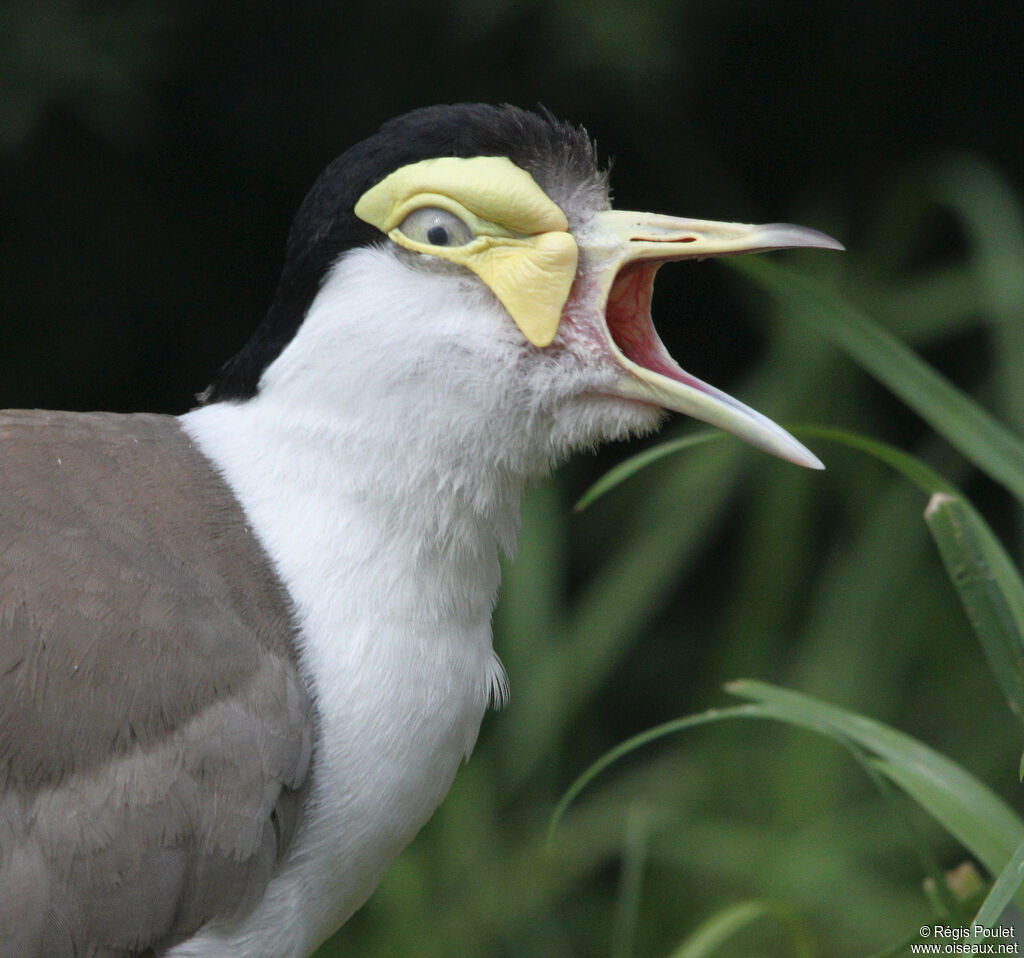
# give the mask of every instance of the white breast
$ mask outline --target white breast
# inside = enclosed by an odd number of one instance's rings
[[[239,928],[211,929],[171,955],[302,956],[364,902],[392,860],[425,823],[447,791],[460,762],[471,751],[499,667],[491,647],[490,617],[499,574],[496,542],[478,538],[474,548],[436,540],[437,532],[405,522],[396,524],[385,492],[360,487],[360,465],[302,434],[295,424],[276,421],[273,410],[258,409],[259,401],[244,405],[215,405],[182,417],[184,427],[230,483],[292,598],[301,628],[300,659],[316,698],[319,726],[309,811],[284,868],[273,881],[263,905]],[[224,950],[211,950],[216,939]]]
[[[212,925],[169,953],[175,957],[285,958],[305,955],[365,901],[393,859],[425,823],[447,791],[460,762],[472,749],[489,696],[503,694],[504,675],[491,647],[490,619],[499,581],[498,550],[514,540],[522,481],[489,455],[480,466],[450,424],[481,413],[480,404],[458,394],[450,401],[460,408],[436,409],[417,419],[394,417],[392,388],[375,395],[370,387],[348,396],[316,394],[316,363],[340,345],[322,341],[338,332],[327,287],[296,338],[265,376],[260,395],[247,403],[217,403],[182,416],[182,427],[219,469],[237,497],[293,600],[300,628],[300,659],[318,705],[319,730],[309,809],[286,860],[261,905],[239,926]],[[298,397],[290,384],[300,368],[316,399]],[[507,447],[502,436],[489,440]]]

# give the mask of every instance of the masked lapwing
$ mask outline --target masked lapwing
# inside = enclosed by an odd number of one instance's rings
[[[680,368],[658,340],[649,312],[654,275],[664,262],[789,247],[842,248],[823,233],[789,225],[748,226],[610,209],[608,184],[585,130],[518,108],[460,104],[419,110],[393,120],[329,165],[303,203],[289,235],[281,283],[263,323],[202,396],[199,407],[181,416],[25,411],[0,413],[0,957],[296,958],[308,955],[367,899],[390,864],[433,813],[472,748],[487,704],[505,698],[506,679],[490,639],[501,552],[514,549],[522,488],[576,449],[654,429],[670,409],[717,426],[794,463],[819,468],[818,459],[778,425]]]

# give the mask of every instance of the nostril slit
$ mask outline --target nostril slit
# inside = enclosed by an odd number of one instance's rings
[[[689,243],[696,242],[698,237],[694,236],[676,237],[662,237],[640,236],[631,237],[632,242],[678,243]]]

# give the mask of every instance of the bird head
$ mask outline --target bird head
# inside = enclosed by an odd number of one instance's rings
[[[820,469],[819,460],[780,426],[683,369],[667,352],[652,324],[650,309],[655,273],[667,262],[794,247],[842,248],[838,242],[816,231],[787,224],[752,226],[611,209],[607,175],[598,165],[594,145],[583,129],[513,107],[465,104],[420,109],[391,121],[329,165],[307,196],[291,229],[281,283],[265,322],[204,395],[206,401],[244,401],[265,393],[302,397],[300,401],[322,407],[371,406],[383,415],[435,420],[461,438],[496,430],[539,440],[549,459],[581,446],[654,428],[668,409],[708,422],[791,462]]]

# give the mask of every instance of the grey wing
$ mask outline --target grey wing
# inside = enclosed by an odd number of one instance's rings
[[[289,644],[290,619],[281,594],[265,597],[277,584],[249,535],[236,545],[244,524],[237,507],[203,460],[183,445],[174,420],[142,417],[51,416],[44,425],[24,417],[0,418],[0,958],[58,958],[89,955],[125,958],[184,939],[212,917],[241,914],[259,901],[300,814],[313,728],[310,702]],[[171,495],[154,510],[152,498],[168,489]]]

